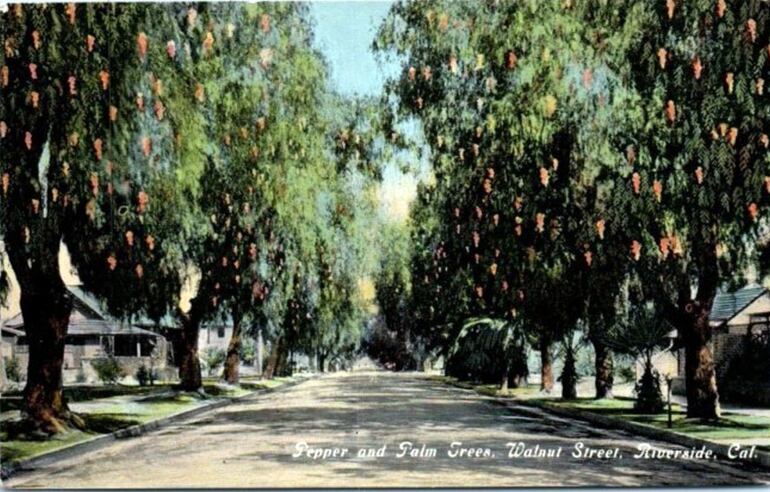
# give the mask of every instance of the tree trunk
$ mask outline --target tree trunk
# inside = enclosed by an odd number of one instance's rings
[[[62,370],[66,335],[72,307],[72,300],[68,293],[59,273],[58,252],[60,245],[60,237],[54,224],[49,226],[48,233],[39,239],[41,249],[48,252],[33,261],[27,256],[27,246],[19,241],[22,235],[18,228],[10,227],[6,235],[6,246],[10,262],[20,286],[20,304],[28,346],[29,355],[26,384],[24,391],[22,415],[34,427],[48,433],[58,433],[71,424],[82,427],[82,421],[70,413],[62,394]]]
[[[230,384],[237,384],[239,380],[240,348],[241,348],[241,325],[242,317],[238,308],[232,308],[233,329],[228,347],[223,374],[223,379]]]
[[[319,351],[318,356],[318,371],[322,374],[325,370],[326,357],[324,352],[323,351]]]
[[[183,320],[182,324],[181,343],[181,354],[179,354],[179,369],[180,385],[183,390],[188,391],[198,391],[202,386],[201,368],[198,351],[198,340],[201,318],[197,315],[196,311],[193,307],[190,312]]]
[[[506,366],[506,368],[502,373],[500,388],[501,393],[502,392],[507,392],[509,387],[509,384],[510,372]]]
[[[271,379],[275,377],[278,366],[280,354],[280,345],[282,345],[282,337],[278,337],[273,343],[271,347],[271,351],[264,374],[264,379]]]
[[[278,355],[277,365],[276,370],[276,374],[280,377],[286,376],[290,375],[290,354],[288,350],[283,346],[281,346]]]
[[[20,301],[26,335],[29,346],[29,358],[26,385],[24,389],[24,400],[23,415],[37,428],[46,432],[55,433],[63,430],[73,421],[62,392],[62,370],[67,329],[73,303],[57,273],[56,278],[49,278],[50,284],[33,286],[33,284],[25,282],[30,289],[22,289]]]
[[[686,386],[687,402],[687,414],[688,418],[713,419],[719,419],[720,413],[715,367],[712,353],[708,345],[711,335],[711,328],[708,324],[708,317],[709,309],[705,309],[700,315],[696,317],[684,333]]]
[[[614,361],[612,353],[609,347],[605,344],[598,340],[591,340],[595,351],[595,388],[596,392],[595,399],[609,399],[613,398],[612,391],[614,381],[613,372]]]
[[[562,390],[561,395],[562,399],[569,400],[573,400],[577,398],[576,384],[577,382],[574,351],[573,351],[572,347],[568,347],[564,361],[564,365],[561,376]]]
[[[546,337],[541,337],[540,342],[541,364],[541,391],[549,393],[554,389],[553,363],[550,350],[551,346],[551,341]]]

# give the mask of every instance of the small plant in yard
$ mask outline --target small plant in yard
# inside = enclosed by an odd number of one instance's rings
[[[140,386],[154,385],[158,375],[156,370],[151,366],[149,368],[142,364],[136,371],[135,377]]]
[[[113,357],[106,357],[108,358],[95,359],[90,362],[96,372],[99,380],[106,384],[116,384],[119,379],[124,375],[123,369],[118,361]]]
[[[224,363],[226,354],[225,354],[224,350],[217,348],[209,347],[203,351],[203,361],[206,366],[208,370],[208,375],[213,375],[220,366]]]
[[[5,357],[5,365],[6,375],[8,379],[15,382],[19,382],[21,380],[20,367],[18,360],[15,356]]]
[[[641,378],[636,385],[637,400],[634,409],[640,413],[651,414],[663,412],[664,407],[659,375],[653,369],[652,359],[655,353],[666,348],[667,335],[672,328],[664,319],[658,308],[653,303],[645,302],[642,294],[633,282],[629,282],[625,287],[619,310],[623,315],[618,317],[623,321],[618,322],[606,335],[605,343],[619,353],[632,356],[634,360],[643,360],[645,370]]]
[[[664,410],[665,406],[662,395],[660,381],[660,376],[657,371],[654,371],[650,359],[645,362],[645,370],[642,376],[635,386],[636,400],[634,404],[634,408],[637,412],[645,414],[653,414],[660,413]]]
[[[79,383],[84,383],[88,380],[87,379],[85,372],[81,369],[77,372],[76,377],[76,382]]]
[[[635,364],[633,360],[628,361],[620,359],[622,360],[616,366],[616,374],[619,379],[624,382],[627,383],[633,382],[636,378]]]
[[[257,344],[255,340],[251,337],[244,337],[241,342],[240,353],[241,360],[253,363],[256,358],[257,348]]]
[[[140,386],[146,386],[149,382],[151,378],[150,371],[143,363],[137,370],[135,375],[136,379]]]

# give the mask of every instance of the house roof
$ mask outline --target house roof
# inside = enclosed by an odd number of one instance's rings
[[[73,310],[69,321],[67,335],[137,335],[160,336],[155,332],[110,319],[104,315],[98,302],[94,297],[77,286],[67,286],[73,301]],[[2,330],[11,333],[24,335],[24,321],[21,313],[20,313],[6,321]]]
[[[750,284],[734,292],[718,291],[714,301],[709,319],[712,322],[718,322],[723,323],[729,321],[739,313],[745,309],[754,301],[768,291],[763,286],[755,284]]]
[[[66,287],[73,301],[74,307],[82,312],[86,317],[100,319],[106,319],[99,301],[92,295],[84,290],[79,286],[71,285]]]
[[[81,319],[71,319],[67,331],[68,336],[72,335],[76,336],[93,335],[145,335],[157,337],[157,333],[134,326],[118,323],[114,321],[99,319]],[[21,313],[6,322],[3,331],[20,336],[24,335],[24,322]]]

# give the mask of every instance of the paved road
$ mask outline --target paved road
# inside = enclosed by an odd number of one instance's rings
[[[354,372],[323,376],[278,393],[262,396],[200,415],[189,420],[137,438],[127,439],[112,446],[12,477],[6,487],[87,488],[122,487],[251,487],[536,486],[659,486],[728,485],[770,482],[770,476],[715,462],[631,458],[640,440],[621,432],[599,430],[573,420],[532,413],[527,408],[509,409],[473,393],[433,382],[414,374],[368,373]],[[299,441],[326,448],[346,447],[352,455],[323,460],[292,456]],[[556,450],[563,447],[560,458],[508,458],[507,442]],[[570,456],[578,440],[587,446],[611,450],[618,446],[621,459],[580,459]],[[468,447],[488,447],[493,456],[449,458],[447,451],[454,440]],[[400,444],[405,441],[436,450],[436,457],[397,457]],[[355,455],[360,448],[377,448],[387,444],[386,457],[360,458]],[[677,449],[662,443],[652,443],[666,449]]]

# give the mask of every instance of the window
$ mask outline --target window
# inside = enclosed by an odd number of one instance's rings
[[[65,341],[66,345],[79,346],[85,345],[86,343],[86,337],[80,336],[66,336]]]
[[[137,357],[135,356],[147,357],[151,356],[155,345],[154,337],[133,335],[122,335],[118,336],[115,336],[114,349],[114,356],[131,357]]]
[[[126,357],[131,356],[137,356],[137,350],[135,337],[131,336],[123,336],[115,336],[114,341],[114,356],[122,356]]]

